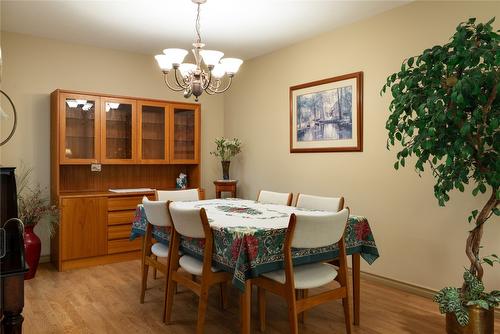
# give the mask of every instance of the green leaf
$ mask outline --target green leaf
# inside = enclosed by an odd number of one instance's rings
[[[491,266],[493,266],[493,261],[491,259],[485,258],[482,260],[487,264]]]
[[[399,168],[399,162],[395,162],[394,165],[394,169],[398,170]]]

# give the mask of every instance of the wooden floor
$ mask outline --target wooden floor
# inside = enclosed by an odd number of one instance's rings
[[[163,301],[163,279],[150,280],[150,289],[147,290],[144,304],[139,304],[140,282],[140,261],[133,261],[59,273],[48,264],[41,265],[35,279],[26,282],[24,317],[24,333],[167,333],[178,334],[196,332],[197,297],[190,292],[180,290],[174,299],[172,318],[175,322],[168,326],[162,323],[161,316]],[[354,328],[354,333],[373,333],[390,334],[395,333],[442,334],[444,330],[444,319],[437,310],[436,304],[425,298],[406,293],[362,280],[362,297],[361,326]],[[345,333],[341,302],[333,302],[308,311],[305,324],[300,324],[299,331],[304,334]],[[207,314],[206,333],[221,334],[239,332],[239,317],[238,292],[232,289],[229,309],[223,313],[220,309],[219,290],[213,289]],[[272,295],[268,295],[268,321],[266,333],[289,333],[286,306],[281,299]],[[256,300],[254,291],[252,322],[253,332],[258,333],[257,327]]]

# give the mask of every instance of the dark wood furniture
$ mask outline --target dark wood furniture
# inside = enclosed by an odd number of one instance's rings
[[[216,198],[221,198],[221,193],[224,192],[230,192],[232,198],[236,198],[237,196],[237,180],[215,180],[217,181],[213,181],[213,182],[215,186]]]
[[[61,218],[58,230],[51,243],[51,259],[58,269],[62,270],[140,258],[141,240],[129,241],[129,233],[136,206],[141,203],[143,195],[154,200],[154,191],[114,193],[108,189],[125,188],[175,189],[177,176],[182,172],[188,176],[189,188],[200,188],[200,105],[105,94],[58,90],[51,93],[51,199],[60,208]]]
[[[24,258],[24,248],[23,225],[17,218],[17,197],[14,168],[6,168],[2,167],[0,170],[0,210],[1,214],[0,225],[1,229],[0,244],[0,307],[1,333],[9,334],[14,333],[22,333],[22,324],[24,319],[22,315],[22,311],[24,306],[24,275],[28,270]]]

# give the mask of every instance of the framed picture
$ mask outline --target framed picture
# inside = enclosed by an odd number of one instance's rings
[[[362,131],[363,71],[344,75],[290,87],[290,153],[313,152],[342,152],[362,151]]]

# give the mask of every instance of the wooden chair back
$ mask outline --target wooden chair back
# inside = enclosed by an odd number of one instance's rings
[[[199,190],[197,189],[189,189],[185,190],[157,190],[156,193],[156,199],[162,201],[168,201],[166,200],[175,201],[194,201],[199,200]]]
[[[296,207],[317,210],[329,211],[333,212],[337,212],[343,209],[344,205],[344,197],[328,197],[309,195],[299,193],[297,196]]]
[[[147,219],[150,224],[157,226],[171,226],[172,224],[169,216],[167,210],[167,201],[153,201],[149,200],[145,195],[142,202]]]
[[[290,206],[292,202],[293,194],[291,193],[285,193],[273,192],[264,190],[260,190],[260,191],[257,198],[257,202],[271,204],[285,205]]]
[[[323,247],[334,244],[340,241],[344,233],[349,215],[349,209],[344,209],[339,212],[331,213],[325,215],[315,216],[299,214],[295,214],[295,219],[294,228],[287,233],[293,233],[290,245],[295,248],[312,248]]]
[[[211,235],[211,231],[204,207],[200,209],[192,208],[183,208],[177,203],[169,201],[168,204],[168,209],[172,219],[172,223],[177,233],[178,233],[182,236],[194,238],[206,238]]]

